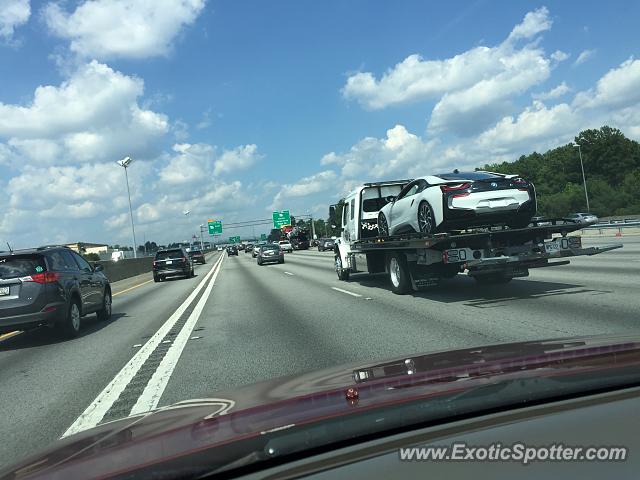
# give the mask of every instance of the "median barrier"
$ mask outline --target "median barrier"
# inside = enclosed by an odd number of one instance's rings
[[[96,265],[99,264],[103,266],[104,272],[110,282],[113,282],[138,275],[151,272],[153,263],[154,257],[141,257],[143,258],[127,259],[122,259],[118,261],[106,261],[92,262]]]

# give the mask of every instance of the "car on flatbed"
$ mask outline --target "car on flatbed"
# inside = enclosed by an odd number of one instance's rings
[[[330,207],[330,218],[334,224],[340,224],[342,228],[341,237],[337,239],[334,251],[335,269],[340,280],[348,280],[353,273],[388,273],[393,293],[402,294],[424,287],[436,286],[442,279],[450,278],[465,272],[481,284],[494,284],[507,283],[514,278],[529,276],[529,269],[564,265],[569,263],[568,257],[586,255],[590,256],[623,247],[619,244],[583,248],[579,236],[567,234],[582,229],[582,224],[551,219],[548,225],[514,229],[507,225],[471,228],[456,232],[429,233],[410,231],[390,235],[379,235],[380,208],[384,211],[385,206],[411,183],[405,180],[366,183],[354,190],[345,197],[340,221],[336,218],[337,206]]]
[[[177,248],[166,249],[157,251],[153,263],[153,278],[155,283],[160,282],[165,280],[166,278],[180,276],[184,278],[189,278],[194,276],[194,270],[193,261],[190,256],[182,246]]]
[[[44,325],[55,326],[65,337],[74,337],[79,334],[82,317],[95,312],[99,320],[105,321],[111,318],[112,304],[112,296],[110,283],[103,271],[103,266],[99,264],[92,266],[84,258],[74,251],[64,246],[47,246],[31,249],[18,250],[0,253],[0,334],[18,330],[24,330]]]
[[[484,171],[462,172],[455,172],[424,176],[407,182],[397,194],[386,196],[384,205],[379,207],[378,226],[380,237],[406,233],[416,233],[431,234],[482,226],[508,225],[513,228],[525,228],[537,211],[535,189],[532,183],[516,175],[507,175]],[[373,202],[369,207],[378,208],[378,203]]]

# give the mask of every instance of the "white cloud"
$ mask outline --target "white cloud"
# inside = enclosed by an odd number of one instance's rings
[[[13,151],[13,155],[24,163],[41,164],[88,162],[118,158],[125,155],[142,155],[154,149],[153,141],[167,133],[168,121],[166,116],[140,107],[137,100],[143,95],[144,85],[141,79],[125,75],[95,61],[81,66],[59,86],[40,86],[35,90],[32,101],[26,105],[0,104],[0,139],[5,138]]]
[[[519,39],[526,39],[531,38],[538,34],[551,28],[552,22],[549,18],[549,12],[546,7],[542,7],[537,10],[526,14],[522,22],[514,27],[507,39],[511,41]]]
[[[0,0],[0,40],[8,42],[12,40],[15,29],[28,21],[31,13],[30,4],[29,0]]]
[[[85,58],[107,59],[118,58],[145,58],[166,55],[170,52],[173,42],[184,27],[193,23],[204,7],[206,0],[89,0],[81,3],[71,12],[66,11],[61,2],[49,3],[43,11],[46,23],[51,32],[60,37],[69,40],[71,51]]]
[[[209,181],[213,178],[225,173],[249,168],[263,156],[258,153],[258,147],[254,144],[239,146],[231,150],[224,150],[219,156],[216,147],[205,143],[193,144],[176,144],[172,147],[176,155],[170,157],[167,163],[159,172],[160,181],[167,185],[179,185],[194,184],[198,185]]]
[[[510,57],[523,51],[512,49],[513,41],[522,38],[529,38],[544,29],[550,28],[551,22],[547,19],[548,11],[544,8],[525,15],[525,20],[514,28],[506,41],[496,47],[479,46],[453,57],[443,60],[425,60],[418,54],[411,55],[388,71],[378,80],[369,72],[360,72],[350,76],[342,90],[345,98],[359,101],[365,108],[376,109],[426,98],[438,97],[446,93],[468,88],[483,80],[491,78],[513,66]],[[531,50],[531,46],[525,46],[522,50]],[[542,53],[534,49],[537,58]]]
[[[552,23],[547,9],[543,7],[535,11],[527,13],[521,23],[515,26],[505,41],[494,47],[479,46],[445,60],[426,60],[416,54],[410,56],[376,79],[371,72],[360,72],[349,76],[341,92],[346,99],[357,100],[364,108],[379,109],[393,105],[426,99],[439,99],[433,110],[429,124],[430,131],[439,132],[450,130],[463,135],[468,135],[497,119],[509,106],[509,99],[548,79],[552,66],[566,58],[565,52],[556,51],[549,57],[545,56],[543,49],[537,46],[537,35],[551,28]],[[520,46],[521,41],[529,41]]]
[[[596,51],[592,49],[591,50],[587,49],[587,50],[582,51],[576,59],[573,65],[577,66],[584,63],[590,59],[591,58],[592,58]]]
[[[281,189],[275,196],[271,206],[268,208],[276,210],[289,205],[284,201],[294,198],[304,197],[329,190],[336,182],[338,178],[337,174],[332,170],[325,170],[310,176],[304,177],[295,183],[282,185]]]
[[[435,145],[435,141],[426,142],[416,135],[411,133],[402,125],[397,125],[386,131],[386,137],[381,139],[369,137],[364,138],[351,147],[348,152],[340,154],[332,152],[324,156],[321,160],[321,165],[329,165],[334,164],[341,167],[341,177],[346,178],[352,178],[366,175],[370,178],[375,179],[391,175],[403,174],[411,167],[422,165],[428,162],[430,153]]]
[[[539,102],[534,102],[533,106],[527,108],[515,118],[508,116],[499,121],[493,128],[489,129],[478,136],[477,141],[478,146],[485,149],[489,155],[493,155],[518,151],[528,151],[532,146],[541,141],[555,139],[577,133],[575,129],[578,123],[578,117],[568,104],[564,103],[548,108]]]
[[[573,104],[576,108],[603,108],[607,109],[620,108],[625,108],[633,104],[640,102],[640,60],[635,60],[632,57],[617,68],[611,70],[598,80],[595,89],[591,89],[585,92],[581,92],[576,95]]]
[[[557,98],[562,96],[572,91],[572,90],[563,80],[563,82],[549,91],[540,93],[532,94],[532,97],[537,100],[549,100]]]
[[[570,56],[569,54],[564,52],[560,50],[557,50],[553,53],[552,53],[550,57],[555,61],[557,62],[561,62],[569,58]]]
[[[238,170],[244,170],[255,164],[263,156],[258,153],[256,144],[251,144],[249,145],[239,146],[232,150],[225,150],[222,154],[216,161],[214,167],[214,175],[218,175]]]

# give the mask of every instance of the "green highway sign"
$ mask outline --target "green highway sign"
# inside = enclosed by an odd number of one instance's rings
[[[223,234],[222,233],[222,221],[218,220],[213,220],[209,219],[208,222],[208,231],[209,235]]]
[[[267,235],[263,233],[260,236],[260,240],[262,241],[266,241],[267,239]]]
[[[234,237],[229,237],[229,239],[230,243],[240,243],[240,236],[232,236]]]
[[[291,223],[290,218],[290,214],[289,210],[283,210],[282,212],[274,211],[272,215],[274,227],[278,229],[285,225],[290,225]]]

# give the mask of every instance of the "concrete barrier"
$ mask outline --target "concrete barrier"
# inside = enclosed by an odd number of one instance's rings
[[[111,283],[122,279],[150,272],[152,271],[154,257],[141,257],[143,258],[131,259],[123,259],[116,262],[110,261],[105,261],[93,262],[95,265],[99,264],[103,266],[105,274]]]

